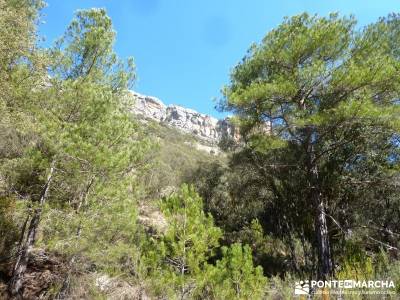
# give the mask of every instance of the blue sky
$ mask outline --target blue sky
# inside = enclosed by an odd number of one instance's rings
[[[214,109],[215,103],[212,99],[221,97],[220,90],[223,85],[228,83],[230,71],[244,55],[251,43],[260,41],[265,34],[280,23],[284,16],[291,16],[305,11],[326,16],[330,12],[339,12],[343,14],[354,14],[362,26],[390,13],[400,11],[400,0],[230,0],[79,0],[47,0],[48,6],[44,10],[44,22],[40,28],[41,34],[46,38],[45,45],[51,45],[53,41],[63,33],[77,9],[95,7],[105,7],[113,21],[114,27],[117,32],[116,51],[121,58],[133,56],[136,62],[138,79],[134,89],[141,93],[158,97],[166,104],[177,104],[218,117],[223,115]]]

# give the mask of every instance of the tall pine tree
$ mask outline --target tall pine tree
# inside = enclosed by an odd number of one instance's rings
[[[32,210],[23,229],[11,280],[10,289],[12,295],[21,295],[23,291],[23,277],[26,270],[30,254],[35,242],[44,204],[50,200],[55,203],[73,206],[78,214],[85,205],[90,190],[96,184],[100,183],[109,186],[116,182],[123,182],[123,178],[133,172],[142,152],[142,143],[138,134],[138,128],[128,113],[127,107],[128,103],[124,94],[134,79],[134,67],[132,59],[125,64],[118,60],[113,50],[115,34],[111,21],[104,9],[91,9],[77,12],[76,17],[71,23],[65,34],[47,54],[49,59],[48,76],[42,80],[46,83],[43,87],[32,90],[31,100],[27,108],[34,117],[40,139],[40,146],[32,150],[39,159],[42,167],[42,185],[38,194],[32,196]],[[78,228],[77,236],[82,229]]]
[[[269,157],[270,161],[254,160],[255,164],[264,169],[267,184],[279,205],[287,207],[294,219],[302,216],[304,222],[308,215],[313,219],[314,243],[318,260],[318,278],[325,279],[332,275],[334,271],[330,233],[330,226],[341,226],[331,214],[339,202],[352,201],[343,196],[342,189],[350,180],[355,186],[362,168],[364,179],[373,174],[373,170],[360,167],[363,163],[372,161],[383,168],[393,168],[397,163],[395,138],[399,132],[399,88],[400,62],[392,52],[387,38],[392,32],[384,21],[378,26],[370,26],[360,31],[356,29],[356,21],[352,18],[341,18],[335,13],[326,18],[303,14],[285,20],[280,26],[268,33],[259,45],[253,45],[244,59],[233,70],[230,84],[224,89],[225,99],[223,104],[226,110],[234,112],[248,148],[258,157]],[[289,223],[296,225],[292,218]],[[370,201],[380,201],[376,198]]]

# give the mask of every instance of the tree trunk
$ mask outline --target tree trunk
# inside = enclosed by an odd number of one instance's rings
[[[18,249],[16,261],[13,270],[12,276],[9,285],[9,291],[12,297],[18,298],[22,298],[23,288],[23,278],[29,261],[29,257],[35,242],[36,235],[39,224],[43,206],[45,202],[48,195],[50,184],[52,180],[54,169],[55,162],[53,161],[51,165],[49,173],[44,187],[43,188],[39,202],[39,206],[35,208],[29,224],[28,231],[24,228],[23,229]]]
[[[326,217],[325,204],[321,192],[319,184],[319,172],[316,159],[314,142],[318,139],[318,131],[312,126],[307,126],[305,131],[306,137],[305,149],[307,153],[307,164],[309,180],[311,203],[316,209],[314,219],[316,239],[318,250],[318,277],[323,280],[328,279],[333,272],[333,267],[331,257],[331,251],[330,247]],[[299,108],[304,111],[307,110],[305,98],[302,98],[299,104]]]
[[[319,275],[320,279],[324,280],[330,277],[332,274],[333,269],[331,257],[331,253],[326,216],[326,211],[325,204],[320,191],[318,187],[318,171],[317,166],[313,165],[311,169],[311,190],[312,204],[316,207],[315,222],[315,230],[317,246],[318,247]]]
[[[91,176],[86,185],[84,189],[80,192],[78,202],[76,209],[76,213],[79,213],[82,206],[84,206],[86,203],[89,192],[90,189],[94,182],[95,176]]]
[[[329,240],[327,224],[326,220],[325,209],[323,201],[321,200],[317,208],[317,213],[315,223],[318,248],[319,268],[319,275],[323,281],[329,278],[332,274],[333,268],[332,264],[330,244]]]

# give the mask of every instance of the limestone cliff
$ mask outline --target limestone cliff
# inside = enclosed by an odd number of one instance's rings
[[[165,105],[162,101],[155,97],[142,95],[138,93],[131,91],[130,94],[135,100],[132,112],[145,118],[154,120],[158,122],[163,123],[181,130],[187,133],[190,133],[202,139],[212,143],[218,143],[221,139],[226,137],[237,140],[238,134],[233,125],[230,123],[228,118],[221,120],[212,117],[195,111],[191,109],[186,108],[176,105]]]

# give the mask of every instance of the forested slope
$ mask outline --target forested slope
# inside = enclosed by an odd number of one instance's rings
[[[396,283],[386,298],[398,299],[400,282],[399,238],[400,232],[399,129],[400,62],[398,48],[400,41],[400,16],[391,15],[363,28],[357,28],[355,19],[333,14],[327,17],[301,15],[286,19],[257,45],[253,45],[245,57],[232,71],[230,83],[224,88],[220,108],[233,114],[232,123],[240,132],[240,139],[221,139],[218,152],[205,151],[198,137],[132,114],[133,99],[127,96],[136,78],[134,60],[121,61],[113,50],[116,36],[111,20],[103,9],[79,10],[63,35],[51,48],[39,48],[37,26],[43,2],[39,0],[0,0],[0,299],[293,299],[295,280],[387,280]],[[345,295],[345,299],[377,299],[374,295]],[[320,300],[323,296],[311,289],[310,297]]]

